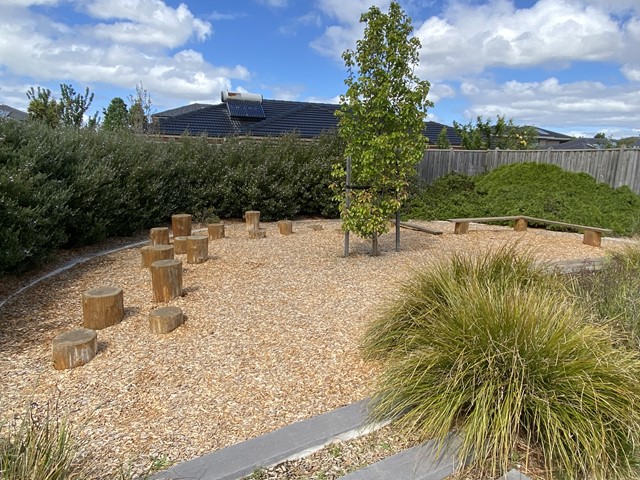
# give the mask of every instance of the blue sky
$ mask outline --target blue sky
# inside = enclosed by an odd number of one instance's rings
[[[26,111],[26,91],[32,86],[44,86],[58,94],[60,83],[71,83],[79,92],[88,86],[96,95],[90,112],[101,111],[114,96],[127,100],[140,81],[149,92],[156,112],[196,102],[219,103],[221,90],[246,91],[274,99],[335,102],[344,91],[345,69],[340,55],[363,35],[359,15],[374,4],[387,11],[388,0],[237,0],[233,1],[109,0],[0,0],[0,102]],[[436,104],[429,112],[429,119],[448,124],[504,114],[518,124],[527,124],[579,136],[591,136],[600,131],[615,138],[640,134],[640,0],[403,0],[399,2],[413,21],[414,33],[422,42],[418,75],[432,83],[430,98]]]

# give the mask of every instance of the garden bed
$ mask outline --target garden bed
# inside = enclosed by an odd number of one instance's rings
[[[425,226],[445,232],[438,236],[403,229],[401,253],[394,252],[394,232],[380,237],[381,258],[369,257],[370,242],[351,237],[352,256],[342,259],[343,237],[338,221],[295,221],[293,235],[280,237],[275,223],[266,223],[267,239],[250,240],[242,223],[227,225],[227,238],[209,242],[210,260],[200,265],[183,264],[185,295],[169,303],[183,309],[187,322],[168,336],[149,333],[148,313],[159,305],[152,303],[149,273],[141,267],[138,247],[94,259],[40,283],[10,300],[1,308],[0,341],[1,356],[0,420],[22,414],[31,401],[41,406],[53,399],[63,416],[69,417],[83,442],[82,457],[92,468],[91,478],[112,478],[124,465],[137,474],[162,458],[178,463],[362,399],[369,394],[377,369],[361,360],[358,349],[359,338],[378,307],[398,290],[398,284],[415,270],[443,256],[462,251],[477,253],[509,243],[532,252],[541,262],[600,257],[621,243],[605,237],[600,249],[581,244],[581,235],[532,229],[519,233],[507,228],[483,225],[466,236],[454,235],[452,222],[424,222]],[[115,285],[124,289],[125,319],[119,324],[98,332],[98,355],[84,367],[63,371],[54,371],[51,359],[51,341],[57,334],[82,325],[81,294],[97,285]]]

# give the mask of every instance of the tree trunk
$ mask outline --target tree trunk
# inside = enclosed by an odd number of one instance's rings
[[[52,353],[54,368],[58,370],[73,368],[83,365],[87,363],[94,358],[97,352],[97,334],[94,329],[80,328],[59,335],[54,338],[52,344]]]
[[[225,229],[223,223],[215,223],[207,225],[208,232],[209,240],[214,240],[221,239],[225,237]]]
[[[152,245],[150,246],[145,246],[140,249],[142,260],[142,268],[150,268],[151,264],[157,260],[172,259],[174,258],[174,245]]]
[[[152,280],[153,297],[153,301],[158,302],[168,302],[173,299],[182,295],[182,261],[175,259],[169,260],[160,260],[153,263],[150,268]]]
[[[177,254],[186,254],[187,252],[187,237],[185,236],[177,236],[179,237],[174,237],[174,253]]]
[[[108,286],[102,286],[88,290],[82,294],[83,327],[95,330],[102,329],[116,324],[120,322],[124,316],[123,295],[122,289],[118,287]]]
[[[192,232],[192,216],[189,214],[176,214],[172,216],[172,226],[173,234],[174,238],[180,236],[190,236]]]
[[[249,231],[254,230],[259,230],[260,212],[258,211],[246,211],[245,214],[246,229]]]
[[[165,227],[150,228],[150,245],[169,245],[169,228]]]
[[[174,330],[183,323],[184,318],[182,310],[178,307],[172,306],[165,306],[151,311],[149,315],[149,328],[151,333],[162,334],[167,334]]]
[[[208,236],[189,236],[186,241],[187,249],[187,263],[192,264],[197,264],[206,262],[208,258]]]
[[[278,230],[279,228],[279,233],[282,235],[289,235],[293,233],[293,222],[289,220],[282,220],[277,222]]]
[[[376,257],[380,255],[379,251],[378,238],[378,234],[374,233],[372,237],[372,256]]]

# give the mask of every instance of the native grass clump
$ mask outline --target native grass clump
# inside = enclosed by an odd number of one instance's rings
[[[377,420],[395,417],[402,428],[425,439],[435,438],[444,443],[453,430],[463,438],[460,455],[471,459],[471,465],[488,478],[494,478],[510,469],[517,446],[526,445],[526,449],[540,453],[549,478],[593,478],[598,479],[637,478],[635,467],[640,430],[640,361],[637,352],[614,347],[608,328],[591,322],[589,312],[576,301],[558,278],[536,269],[530,256],[518,256],[512,248],[506,248],[483,256],[457,255],[418,274],[400,290],[399,296],[370,326],[363,340],[363,352],[367,359],[379,361],[383,368],[373,399],[371,414]]]

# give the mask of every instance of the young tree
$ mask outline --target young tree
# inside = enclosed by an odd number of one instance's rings
[[[62,84],[60,85],[61,95],[59,103],[59,114],[61,123],[78,128],[82,126],[85,114],[93,101],[94,97],[94,93],[90,93],[89,88],[85,87],[85,93],[81,94],[76,92],[72,85]]]
[[[42,121],[52,127],[56,127],[59,123],[59,107],[57,102],[53,96],[51,90],[47,88],[42,88],[38,86],[36,91],[32,86],[26,93],[26,95],[29,100],[28,110],[29,119],[33,120]]]
[[[491,124],[490,120],[483,120],[482,116],[477,117],[475,127],[470,121],[467,125],[462,125],[454,121],[454,128],[461,139],[462,148],[467,150],[506,149],[521,150],[534,148],[537,144],[535,128],[531,127],[520,127],[515,125],[512,119],[506,121],[504,116],[497,115],[495,126]]]
[[[342,54],[349,74],[345,82],[348,91],[340,97],[339,134],[346,142],[346,155],[352,159],[352,184],[360,187],[350,192],[351,205],[347,208],[343,192],[346,169],[344,163],[334,164],[333,174],[338,180],[336,196],[341,202],[341,214],[344,229],[355,233],[364,238],[373,238],[373,255],[378,255],[377,237],[389,230],[389,219],[399,208],[407,196],[407,189],[410,177],[415,174],[415,166],[423,156],[427,141],[423,134],[426,109],[433,104],[427,99],[430,83],[419,79],[414,73],[421,45],[418,39],[410,36],[413,30],[410,19],[397,2],[392,1],[387,15],[374,6],[361,15],[360,22],[365,23],[364,37],[357,41],[356,51],[347,50]]]
[[[131,106],[129,112],[129,123],[132,129],[136,133],[144,133],[148,130],[148,126],[151,118],[151,106],[152,104],[150,94],[144,87],[143,83],[141,81],[136,87],[136,96],[129,95],[129,101]]]
[[[107,108],[103,110],[104,119],[102,125],[105,130],[116,130],[127,129],[129,126],[129,114],[126,103],[119,97],[115,97],[111,101]]]
[[[440,132],[437,139],[437,148],[442,149],[449,149],[451,146],[449,139],[448,141],[447,132],[447,127],[443,127]]]

